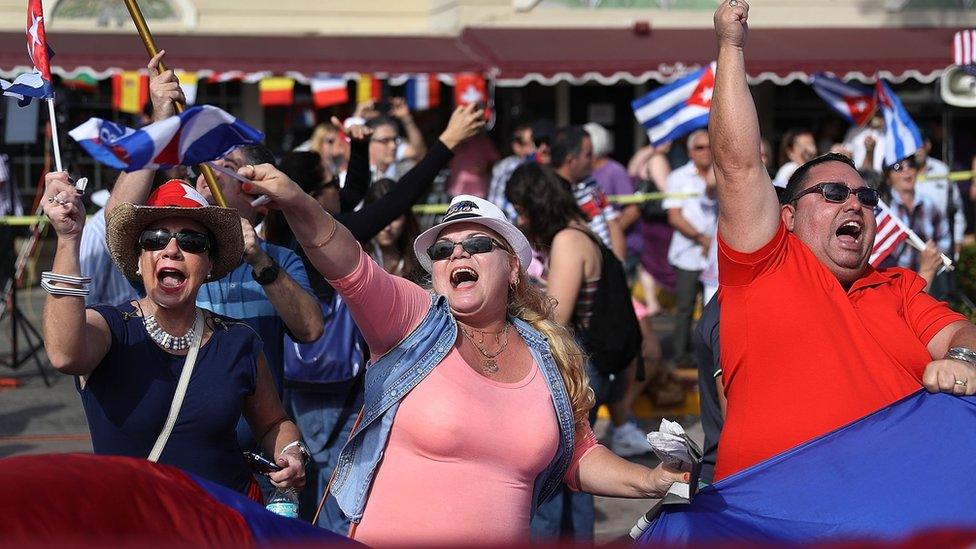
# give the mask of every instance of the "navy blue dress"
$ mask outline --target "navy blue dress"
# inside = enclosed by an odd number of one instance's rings
[[[262,349],[261,340],[249,326],[215,314],[208,321],[214,333],[200,349],[180,413],[159,462],[175,466],[227,487],[246,494],[251,477],[237,440],[235,429],[243,409],[243,400],[255,392],[257,359]],[[147,457],[164,425],[185,360],[184,356],[173,355],[158,347],[147,334],[142,317],[134,315],[135,309],[130,303],[119,307],[100,305],[92,308],[105,318],[112,335],[111,347],[82,388],[76,379],[92,438],[93,449],[96,454]]]

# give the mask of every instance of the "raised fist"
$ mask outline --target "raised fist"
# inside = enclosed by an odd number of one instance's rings
[[[748,18],[749,4],[744,0],[722,0],[714,15],[714,25],[720,47],[725,46],[730,46],[738,48],[744,48],[748,32]]]

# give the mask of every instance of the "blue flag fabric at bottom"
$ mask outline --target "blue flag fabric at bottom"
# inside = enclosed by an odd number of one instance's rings
[[[927,530],[976,530],[976,477],[973,466],[976,456],[976,397],[958,397],[946,394],[929,394],[923,390],[846,426],[773,457],[700,490],[691,504],[668,506],[638,539],[636,543],[673,545],[739,541],[777,543],[819,543],[856,540],[895,542]]]

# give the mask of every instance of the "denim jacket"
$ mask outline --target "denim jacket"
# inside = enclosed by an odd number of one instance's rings
[[[371,486],[386,446],[398,407],[402,399],[430,373],[450,352],[457,337],[457,326],[444,296],[433,295],[430,309],[420,325],[400,343],[367,368],[365,380],[365,400],[362,420],[341,452],[332,491],[342,511],[355,523],[361,520]],[[555,493],[568,469],[574,448],[574,421],[568,393],[545,338],[527,323],[517,318],[510,318],[539,366],[550,391],[560,430],[560,443],[553,459],[534,483],[533,502],[535,507]]]

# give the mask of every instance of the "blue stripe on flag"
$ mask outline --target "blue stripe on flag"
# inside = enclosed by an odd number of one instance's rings
[[[879,105],[882,111],[886,124],[885,147],[885,165],[891,165],[915,153],[923,144],[920,131],[899,99],[884,80],[878,80],[879,94],[884,96],[879,99]]]

